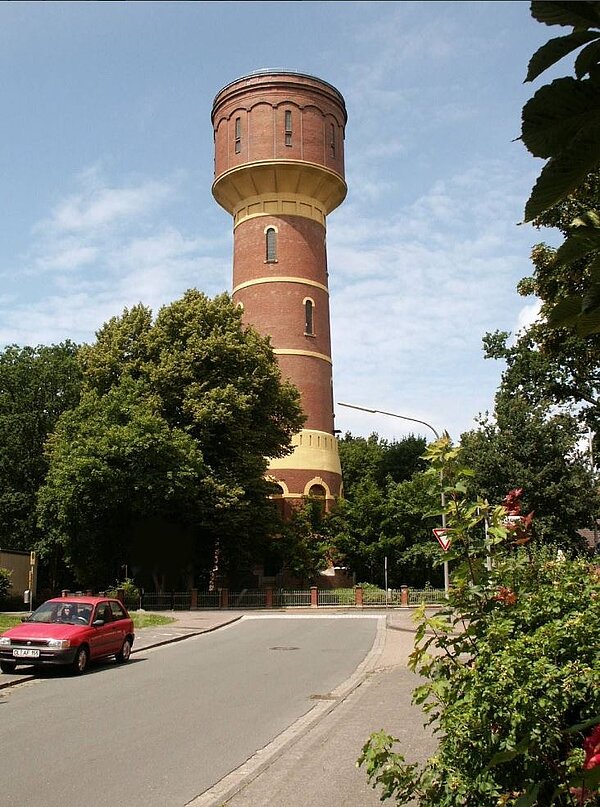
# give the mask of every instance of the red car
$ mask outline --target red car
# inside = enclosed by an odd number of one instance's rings
[[[13,673],[18,664],[41,666],[68,665],[75,674],[82,674],[90,661],[114,656],[120,664],[129,660],[134,639],[134,624],[121,601],[105,597],[71,596],[52,599],[44,603],[21,623],[0,635],[0,669],[5,673]]]

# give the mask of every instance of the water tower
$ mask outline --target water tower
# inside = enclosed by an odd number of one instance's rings
[[[215,178],[212,190],[216,201],[232,215],[234,232],[233,300],[243,307],[245,321],[270,338],[282,372],[299,389],[306,418],[305,427],[293,438],[294,453],[270,462],[268,476],[279,484],[285,511],[308,495],[322,497],[328,506],[341,492],[341,471],[334,426],[328,276],[326,245],[326,216],[344,201],[347,189],[344,178],[344,135],[347,115],[343,96],[333,86],[314,76],[283,70],[264,70],[244,76],[224,87],[215,97],[212,112],[215,148]]]

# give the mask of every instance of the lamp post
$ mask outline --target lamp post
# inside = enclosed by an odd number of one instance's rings
[[[405,420],[421,424],[427,427],[434,433],[436,440],[441,439],[438,431],[430,424],[423,420],[395,413],[363,407],[346,403],[338,402],[338,405],[366,412],[372,414],[380,414]],[[446,505],[445,496],[443,488],[443,472],[440,472],[440,478],[441,482],[442,528],[446,530],[446,518],[445,509]],[[449,565],[445,560],[443,565],[444,571],[444,589],[447,598],[449,594]]]

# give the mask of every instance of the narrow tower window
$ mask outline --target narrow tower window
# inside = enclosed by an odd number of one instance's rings
[[[235,120],[235,153],[238,154],[241,152],[241,118],[237,117]]]
[[[285,110],[285,146],[292,146],[292,114],[290,110]]]
[[[331,124],[330,129],[330,143],[332,156],[335,157],[336,155],[335,126],[333,125],[335,124]]]
[[[268,228],[266,231],[266,262],[271,263],[277,262],[277,231],[273,228]]]
[[[308,299],[304,301],[305,313],[305,335],[314,335],[314,325],[313,321],[314,305],[313,300]]]

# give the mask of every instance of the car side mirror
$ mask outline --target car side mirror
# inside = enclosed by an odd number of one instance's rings
[[[95,619],[92,624],[95,627],[102,627],[105,623],[106,622],[102,619]]]

